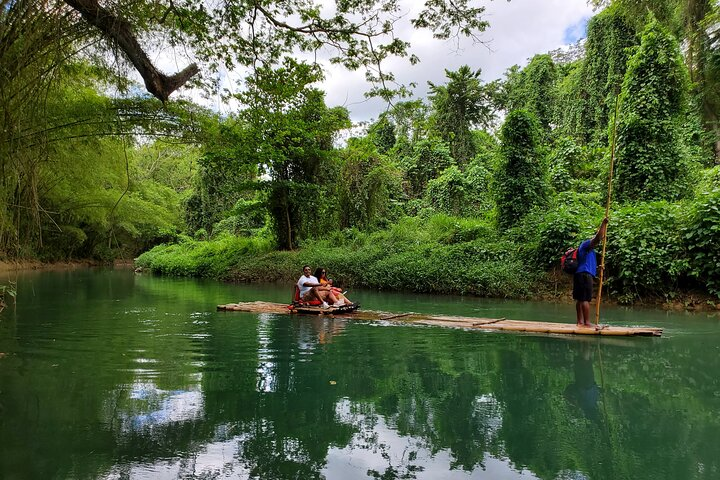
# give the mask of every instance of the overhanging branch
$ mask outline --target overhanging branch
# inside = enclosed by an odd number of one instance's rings
[[[98,0],[64,0],[65,3],[80,13],[87,22],[96,27],[110,39],[114,40],[143,78],[147,91],[164,103],[174,91],[180,88],[199,72],[197,64],[193,63],[178,73],[171,75],[164,74],[157,69],[150,60],[137,39],[128,21],[116,15],[99,5]]]

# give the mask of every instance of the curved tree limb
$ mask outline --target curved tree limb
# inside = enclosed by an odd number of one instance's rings
[[[159,71],[151,61],[138,41],[128,21],[115,15],[101,6],[97,0],[62,0],[68,5],[81,14],[86,21],[97,28],[110,39],[114,40],[143,78],[147,91],[164,103],[172,93],[181,87],[200,71],[197,64],[193,63],[174,75],[167,75]]]

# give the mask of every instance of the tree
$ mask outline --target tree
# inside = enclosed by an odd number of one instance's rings
[[[500,164],[495,173],[495,187],[498,211],[498,224],[503,230],[512,227],[524,217],[534,206],[543,204],[546,198],[545,187],[545,175],[542,158],[539,148],[540,142],[537,121],[532,113],[522,110],[515,110],[508,115],[501,130]]]
[[[141,75],[149,92],[164,102],[170,94],[199,73],[200,69],[194,62],[175,75],[164,75],[152,64],[146,52],[153,45],[142,45],[142,38],[167,37],[171,45],[180,45],[191,48],[194,56],[213,72],[221,65],[229,68],[279,63],[280,59],[298,49],[307,52],[316,52],[325,46],[334,52],[330,62],[341,64],[352,70],[365,68],[368,80],[375,86],[372,93],[388,98],[399,92],[398,88],[393,87],[394,75],[383,68],[384,61],[393,56],[405,57],[409,55],[409,44],[395,35],[395,24],[402,19],[400,0],[337,1],[328,7],[313,0],[298,2],[228,0],[211,5],[193,0],[175,0],[119,2],[104,6],[97,0],[63,0],[81,16],[75,18],[94,26],[99,34],[124,53],[127,59]],[[431,30],[437,39],[446,39],[463,35],[476,39],[488,24],[481,18],[485,7],[472,7],[469,0],[426,0],[424,7],[410,23],[413,27]],[[411,55],[411,64],[419,59]]]
[[[422,197],[429,181],[437,177],[447,168],[454,164],[448,145],[433,136],[433,138],[423,139],[414,144],[411,155],[402,159],[400,165],[405,171],[405,175],[409,184],[407,189],[410,196],[415,198]]]
[[[588,24],[585,59],[582,65],[579,82],[579,91],[576,91],[574,104],[571,108],[579,112],[578,138],[587,143],[597,142],[603,145],[607,144],[607,127],[610,114],[613,110],[615,97],[619,94],[626,69],[631,47],[637,44],[634,30],[617,8],[611,7],[601,12],[590,20]]]
[[[633,30],[640,31],[644,28],[648,13],[652,14],[671,34],[683,42],[684,59],[688,69],[694,96],[706,130],[712,133],[711,137],[715,144],[715,157],[720,159],[720,127],[718,127],[718,111],[720,111],[720,50],[720,28],[720,5],[710,0],[591,0],[597,7],[609,5],[622,16],[626,23],[633,26]]]
[[[338,198],[336,209],[340,211],[339,219],[341,228],[365,228],[380,225],[392,218],[393,200],[399,199],[402,195],[402,172],[388,160],[386,156],[380,154],[371,140],[366,138],[361,139],[351,138],[346,148],[340,152],[342,159],[342,164],[338,181]]]
[[[476,155],[471,134],[471,129],[479,127],[489,128],[495,117],[493,84],[482,86],[480,79],[481,70],[472,71],[469,66],[463,65],[456,72],[445,70],[446,76],[449,80],[448,85],[440,86],[428,82],[431,93],[430,98],[433,110],[431,118],[435,129],[443,140],[450,146],[452,156],[459,165],[464,165]]]
[[[380,153],[385,154],[391,149],[393,148],[396,142],[395,126],[388,118],[387,114],[383,113],[377,121],[371,125],[368,131],[368,135],[378,149]]]
[[[688,77],[677,42],[656,20],[652,19],[643,32],[640,47],[630,60],[623,84],[620,101],[621,106],[617,123],[617,141],[616,174],[618,200],[667,200],[679,198],[687,189],[687,162],[683,152],[681,126],[687,111]]]
[[[325,105],[323,92],[308,86],[321,78],[317,66],[299,63],[287,58],[282,67],[275,69],[269,67],[259,68],[253,77],[248,78],[248,90],[239,95],[240,100],[249,107],[240,114],[251,130],[245,144],[252,147],[251,160],[268,174],[271,180],[264,185],[268,196],[268,209],[273,221],[274,232],[280,249],[293,249],[298,241],[337,225],[327,192],[323,187],[332,178],[331,155],[333,151],[333,141],[337,132],[350,126],[347,110],[341,107],[329,108]]]
[[[522,109],[533,113],[544,132],[549,132],[551,127],[555,102],[555,89],[557,77],[556,67],[550,55],[545,54],[534,56],[526,67],[521,70],[516,66],[511,67],[506,73],[506,78],[502,86],[502,92],[500,96],[500,100],[506,111],[510,112],[514,110]]]

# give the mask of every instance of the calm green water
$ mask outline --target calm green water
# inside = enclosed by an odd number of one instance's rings
[[[605,323],[661,326],[667,332],[663,338],[573,338],[454,330],[432,327],[395,326],[319,318],[215,312],[215,304],[251,300],[287,301],[291,287],[232,285],[134,274],[128,270],[25,273],[19,279],[19,305],[0,314],[0,479],[163,479],[188,478],[333,479],[394,478],[451,479],[719,479],[720,470],[720,316],[605,308]],[[573,306],[354,291],[351,297],[370,309],[560,321],[573,319]]]

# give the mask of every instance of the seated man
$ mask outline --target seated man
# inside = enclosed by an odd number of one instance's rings
[[[321,305],[322,308],[330,308],[326,300],[328,299],[334,303],[338,302],[337,298],[331,290],[329,286],[324,286],[319,282],[317,278],[311,275],[311,270],[310,266],[306,265],[303,268],[303,274],[298,281],[297,285],[299,289],[300,299],[308,302],[316,299],[322,302]]]

